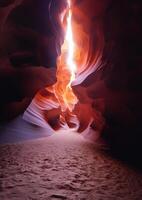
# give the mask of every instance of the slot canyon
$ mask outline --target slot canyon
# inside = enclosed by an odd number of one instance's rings
[[[141,54],[142,38],[141,20],[142,2],[138,0],[115,0],[0,0],[0,129],[0,199],[7,200],[54,200],[58,199],[77,200],[142,200],[142,161],[141,157],[142,147],[142,129],[141,125],[142,113],[142,60]]]

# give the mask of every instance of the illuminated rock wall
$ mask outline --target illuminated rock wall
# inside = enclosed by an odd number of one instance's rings
[[[89,24],[83,24],[85,30],[89,30],[88,26],[93,28],[87,34],[94,34],[94,49],[95,47],[95,32],[98,27],[102,27],[104,31],[105,41],[105,46],[103,56],[104,67],[99,72],[92,74],[79,86],[74,87],[74,90],[78,96],[81,102],[86,102],[86,95],[94,101],[91,108],[100,112],[104,118],[106,123],[102,136],[108,140],[111,145],[117,147],[121,146],[124,152],[130,150],[134,146],[140,147],[141,143],[141,121],[142,117],[141,102],[142,102],[141,95],[141,76],[142,72],[141,65],[141,28],[140,24],[141,2],[137,0],[129,1],[111,1],[107,0],[99,1],[80,1],[74,1],[75,5],[87,15],[89,19]],[[47,67],[56,67],[55,61],[58,54],[60,53],[59,48],[63,41],[63,35],[60,25],[57,20],[59,14],[64,7],[64,1],[52,10],[55,23],[58,31],[55,31],[55,27],[49,21],[49,17],[47,11],[49,1],[28,1],[24,0],[19,6],[9,1],[3,1],[0,4],[0,19],[2,25],[0,36],[0,72],[1,112],[3,108],[3,113],[0,119],[7,119],[8,114],[15,112],[14,116],[24,111],[37,91],[47,85],[55,82],[55,69]],[[82,120],[85,125],[87,117]],[[59,45],[55,48],[55,43]],[[14,117],[12,113],[11,118]],[[94,130],[96,125],[94,124]]]

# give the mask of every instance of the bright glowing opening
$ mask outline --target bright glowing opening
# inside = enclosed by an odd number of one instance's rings
[[[66,110],[70,110],[68,111],[72,112],[74,108],[78,101],[78,100],[73,91],[71,86],[73,81],[75,80],[75,75],[77,71],[77,68],[75,63],[74,60],[75,47],[73,39],[72,22],[72,17],[71,2],[68,0],[67,20],[67,24],[66,28],[65,39],[61,49],[61,55],[58,60],[57,73],[57,82],[54,86],[54,91],[55,95],[58,100],[61,107],[62,112],[65,112]]]
[[[77,68],[74,62],[74,43],[73,38],[72,27],[71,23],[72,15],[71,8],[69,8],[69,14],[67,20],[67,30],[65,39],[68,44],[68,53],[67,64],[69,68],[69,69],[73,75],[74,75],[77,70]]]

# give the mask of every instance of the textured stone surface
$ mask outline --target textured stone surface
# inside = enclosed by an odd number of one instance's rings
[[[142,108],[141,104],[142,100],[142,81],[141,77],[142,73],[141,61],[141,37],[142,33],[141,24],[141,16],[142,6],[141,0],[134,0],[130,1],[126,0],[114,1],[105,0],[99,1],[88,0],[90,1],[80,0],[74,3],[89,17],[92,28],[91,34],[93,35],[96,29],[96,24],[103,26],[105,39],[105,45],[103,58],[104,68],[98,73],[93,74],[84,82],[77,92],[84,89],[79,90],[83,86],[88,95],[93,100],[93,109],[101,112],[106,122],[106,126],[104,130],[103,135],[113,148],[122,151],[122,155],[126,154],[130,158],[140,160],[142,135],[141,136],[142,128],[141,124],[142,114]],[[50,82],[47,79],[52,76],[49,71],[42,69],[37,69],[41,64],[45,67],[55,66],[55,58],[57,54],[55,47],[55,43],[61,44],[62,40],[62,31],[58,23],[56,24],[60,31],[55,31],[54,27],[49,22],[49,14],[46,9],[49,5],[49,1],[31,0],[24,0],[6,1],[2,0],[0,4],[0,79],[1,103],[0,110],[2,119],[7,119],[11,113],[15,113],[10,118],[23,112],[36,92]],[[56,22],[58,15],[63,7],[59,5],[52,10],[55,14],[53,18]],[[78,95],[81,101],[86,101],[80,92]],[[83,27],[87,30],[88,24],[84,23]],[[100,107],[104,106],[103,112]],[[60,2],[55,0],[55,4]],[[55,81],[55,73],[53,78]]]
[[[11,145],[6,145],[0,146],[0,155],[1,153],[0,162],[0,198],[4,200],[28,200],[32,199],[37,200],[53,199],[84,200],[128,200],[140,200],[142,195],[141,186],[142,188],[142,174],[129,168],[125,165],[113,159],[99,150],[92,144],[91,144],[78,135],[67,132],[62,132],[45,139],[41,139],[34,141]]]

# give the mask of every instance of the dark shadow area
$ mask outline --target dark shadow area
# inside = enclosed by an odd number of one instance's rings
[[[89,97],[94,101],[92,105],[93,109],[101,111],[105,120],[105,126],[103,129],[101,137],[106,141],[110,149],[111,155],[137,167],[142,167],[142,161],[141,157],[142,147],[142,128],[141,124],[142,114],[142,108],[141,104],[142,100],[142,65],[141,61],[142,55],[141,47],[142,43],[141,37],[142,33],[141,24],[141,18],[142,4],[140,0],[126,1],[110,1],[107,8],[102,16],[104,29],[105,45],[103,56],[104,67],[99,71],[92,74],[87,78],[81,86],[86,89]],[[84,95],[79,94],[81,100],[84,101]],[[77,92],[81,92],[81,88],[78,87]],[[103,112],[102,110],[103,105],[104,107]]]
[[[135,0],[131,1],[119,1],[113,3],[108,10],[106,15],[105,22],[105,28],[106,42],[105,53],[106,59],[111,46],[112,52],[108,61],[108,66],[104,69],[103,75],[107,88],[111,91],[110,96],[108,91],[108,98],[106,97],[106,110],[104,114],[106,121],[106,128],[103,133],[104,137],[108,142],[114,155],[123,160],[133,165],[138,167],[142,167],[142,161],[141,157],[142,147],[142,128],[141,124],[142,114],[142,78],[141,80],[142,72],[141,62],[142,54],[141,47],[142,43],[141,36],[142,32],[140,14],[142,10],[142,5],[141,1]]]

